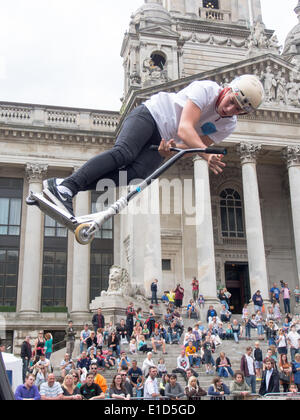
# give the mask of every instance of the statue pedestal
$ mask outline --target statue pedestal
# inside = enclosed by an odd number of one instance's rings
[[[103,296],[97,297],[91,302],[90,307],[90,311],[96,312],[98,308],[101,308],[106,321],[107,322],[113,322],[113,325],[116,325],[122,318],[126,317],[126,309],[129,305],[132,300],[131,298],[127,298],[123,296],[113,295],[108,296]]]

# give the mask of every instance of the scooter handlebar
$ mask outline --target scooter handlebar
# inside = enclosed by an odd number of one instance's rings
[[[172,147],[171,146],[170,151],[175,152],[193,153],[197,153],[216,154],[227,155],[227,149],[221,148],[213,148],[209,147],[204,149],[199,148],[189,149],[181,149]],[[150,150],[153,150],[158,151],[159,146],[154,145],[150,145]]]

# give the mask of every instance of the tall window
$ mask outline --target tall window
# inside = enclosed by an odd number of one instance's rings
[[[12,308],[16,306],[18,281],[19,254],[20,242],[21,220],[23,185],[23,179],[5,178],[0,178],[0,306]]]
[[[42,298],[42,307],[64,307],[66,302],[66,288],[67,266],[67,252],[50,250],[46,250],[48,251],[44,251],[43,262],[43,275]]]
[[[50,309],[54,311],[58,308],[65,307],[66,303],[67,271],[67,229],[59,224],[53,219],[46,215],[44,225],[44,245],[43,262],[42,285],[42,295],[41,299],[42,309]]]
[[[102,227],[100,231],[96,234],[91,246],[90,271],[90,301],[92,301],[95,297],[100,296],[102,290],[107,290],[108,286],[109,270],[113,263],[113,220],[111,217]],[[99,192],[92,192],[92,203],[91,205],[93,214],[102,210],[97,203],[99,196]]]
[[[221,192],[220,197],[220,208],[221,218],[222,232],[222,236],[226,238],[244,238],[245,236],[243,214],[242,201],[239,193],[233,189],[226,189]]]

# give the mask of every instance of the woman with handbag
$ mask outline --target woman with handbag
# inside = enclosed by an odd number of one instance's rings
[[[292,364],[288,362],[288,358],[286,354],[280,354],[279,365],[278,364],[280,384],[283,388],[283,393],[287,393],[289,389],[289,387],[292,381]]]

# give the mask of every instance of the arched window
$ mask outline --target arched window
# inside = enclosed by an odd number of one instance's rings
[[[160,67],[161,70],[163,70],[166,62],[166,58],[163,53],[159,52],[153,52],[150,57],[152,61],[154,66]]]
[[[242,201],[239,193],[233,189],[228,188],[222,191],[220,195],[220,208],[221,218],[222,236],[226,238],[244,238],[245,236],[244,223]]]

